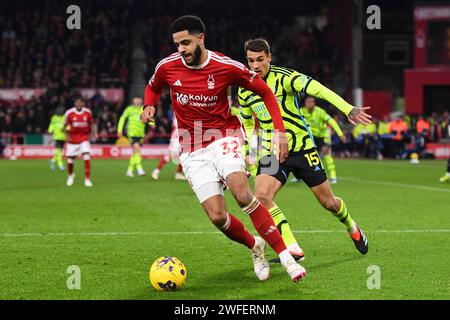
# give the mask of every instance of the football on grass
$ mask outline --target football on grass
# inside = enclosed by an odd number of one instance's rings
[[[151,266],[149,275],[151,283],[156,290],[163,291],[173,291],[178,290],[184,286],[186,279],[187,273],[185,265],[178,259],[175,257],[165,256],[157,259]]]

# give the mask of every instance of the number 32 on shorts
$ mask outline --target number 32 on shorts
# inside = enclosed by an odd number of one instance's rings
[[[226,141],[221,143],[221,145],[223,149],[223,155],[225,155],[231,152],[233,153],[237,153],[238,151],[239,143],[236,141],[234,140],[230,142]]]
[[[309,153],[304,154],[304,155],[307,160],[310,167],[316,166],[320,164],[320,158],[318,153],[317,150],[316,150]]]

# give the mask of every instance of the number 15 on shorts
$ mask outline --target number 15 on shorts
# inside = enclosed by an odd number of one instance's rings
[[[318,166],[320,163],[320,158],[318,153],[317,150],[316,150],[309,153],[304,154],[304,156],[307,160],[310,167]]]

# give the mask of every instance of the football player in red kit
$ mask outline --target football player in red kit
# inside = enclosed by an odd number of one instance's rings
[[[246,246],[251,250],[255,273],[258,279],[263,281],[269,279],[269,265],[263,253],[266,241],[278,255],[283,266],[292,280],[296,282],[306,276],[306,270],[294,260],[286,246],[269,212],[251,193],[245,167],[245,161],[241,152],[241,146],[245,135],[239,119],[231,114],[228,100],[227,89],[230,85],[236,85],[259,94],[271,114],[276,132],[272,141],[276,148],[279,159],[282,163],[287,155],[287,140],[283,123],[277,101],[272,91],[258,75],[241,64],[219,53],[205,49],[205,27],[201,19],[195,16],[184,16],[175,20],[171,27],[173,41],[178,51],[159,62],[145,90],[144,110],[140,119],[145,123],[153,120],[154,108],[164,87],[170,87],[171,100],[178,125],[178,131],[181,147],[180,164],[194,192],[212,223],[230,239]],[[253,236],[237,217],[228,212],[223,194],[223,183],[225,183],[238,204],[249,216],[260,237]]]
[[[97,136],[96,129],[93,123],[93,117],[90,109],[86,108],[84,100],[80,98],[75,100],[75,106],[65,112],[65,125],[68,135],[68,142],[66,150],[68,173],[68,177],[66,183],[69,187],[73,185],[75,176],[74,171],[74,160],[81,154],[84,161],[85,175],[84,185],[87,187],[93,187],[90,176],[91,172],[90,153],[90,136],[92,131],[95,137]]]

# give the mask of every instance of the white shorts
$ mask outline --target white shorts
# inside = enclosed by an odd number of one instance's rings
[[[235,137],[226,137],[213,142],[204,148],[188,153],[182,153],[180,156],[180,162],[183,168],[184,173],[188,180],[194,192],[201,203],[213,196],[218,194],[223,195],[223,185],[228,175],[234,172],[246,172],[244,155],[243,157],[241,150],[241,142],[239,138]]]
[[[79,144],[74,144],[68,143],[66,149],[66,156],[69,157],[75,157],[80,155],[81,154],[86,153],[90,153],[90,142],[88,141],[84,141]]]

